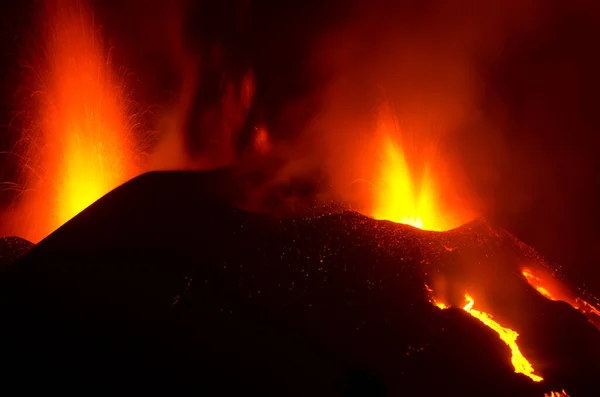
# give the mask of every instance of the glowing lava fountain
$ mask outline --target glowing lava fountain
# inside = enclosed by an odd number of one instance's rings
[[[442,231],[453,229],[473,219],[473,217],[452,207],[441,193],[447,193],[446,185],[441,183],[440,164],[437,154],[437,139],[427,142],[427,133],[419,139],[407,139],[406,131],[402,129],[389,104],[384,104],[381,109],[375,136],[379,153],[375,172],[377,182],[374,191],[372,211],[369,215],[378,220],[389,220],[394,222],[407,224],[420,229]],[[406,145],[407,141],[412,141],[413,145]],[[409,154],[417,154],[410,159]]]
[[[445,230],[444,226],[437,224],[434,220],[439,219],[436,215],[434,199],[432,192],[432,180],[426,167],[421,189],[415,191],[416,184],[408,166],[403,150],[396,145],[390,137],[386,136],[383,143],[384,150],[380,175],[383,189],[376,194],[373,215],[374,219],[385,219],[410,225],[422,229],[426,228],[430,230]]]
[[[141,150],[135,141],[141,138],[134,136],[135,117],[129,114],[128,101],[122,83],[112,74],[109,53],[96,31],[92,15],[81,1],[68,2],[49,0],[46,4],[45,24],[43,30],[45,45],[37,55],[43,58],[34,60],[35,84],[37,89],[31,98],[36,102],[30,128],[26,129],[22,140],[27,146],[23,161],[26,194],[19,209],[20,235],[32,241],[40,240],[108,192],[141,172],[137,159]]]

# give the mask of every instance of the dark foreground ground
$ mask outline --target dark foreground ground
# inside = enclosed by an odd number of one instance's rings
[[[423,232],[404,225],[375,221],[352,212],[332,212],[303,217],[279,219],[233,209],[218,195],[223,179],[219,172],[207,173],[147,173],[110,193],[11,264],[9,260],[0,274],[2,388],[19,391],[86,395],[99,393],[124,394],[152,392],[171,395],[207,395],[442,396],[543,396],[546,391],[566,389],[573,397],[597,396],[600,371],[600,332],[566,303],[548,301],[530,287],[519,273],[519,266],[539,260],[531,250],[480,221],[446,233]],[[441,310],[431,305],[425,285],[441,280],[449,280],[448,300],[458,303],[464,289],[477,296],[476,307],[491,311],[497,321],[519,331],[520,348],[545,381],[538,383],[513,372],[509,350],[494,332],[460,309]]]

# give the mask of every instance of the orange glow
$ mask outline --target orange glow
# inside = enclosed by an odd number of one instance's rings
[[[518,337],[518,333],[508,328],[502,327],[500,324],[493,320],[491,315],[487,313],[473,309],[474,301],[470,295],[466,294],[465,298],[467,302],[463,308],[468,313],[496,332],[504,343],[508,345],[511,350],[511,361],[516,373],[524,374],[536,382],[543,380],[543,378],[534,374],[534,370],[531,364],[522,354],[516,342]]]
[[[136,153],[132,132],[132,117],[128,113],[128,104],[122,86],[111,72],[111,64],[101,40],[96,33],[92,16],[80,2],[47,1],[47,25],[43,39],[47,42],[43,53],[46,57],[38,73],[41,89],[34,97],[37,101],[37,113],[33,128],[27,132],[30,143],[28,150],[32,172],[27,177],[27,183],[32,188],[27,203],[27,210],[34,223],[24,234],[33,241],[43,238],[111,190],[140,173],[135,163]]]
[[[271,145],[269,135],[265,127],[262,126],[257,128],[254,138],[254,148],[258,153],[263,154],[267,153],[271,149]]]
[[[433,296],[433,291],[426,283],[425,287],[429,294],[429,302],[440,309],[446,309],[450,307],[450,306],[445,303],[438,300]]]
[[[384,106],[379,121],[376,137],[378,137],[379,153],[378,163],[371,216],[379,220],[388,220],[413,226],[420,229],[439,231],[443,231],[455,228],[470,220],[463,216],[460,217],[449,211],[447,203],[443,203],[438,176],[434,172],[436,163],[434,154],[436,150],[429,150],[428,145],[424,145],[424,150],[418,150],[420,158],[410,161],[404,147],[398,144],[392,137],[402,136],[402,132],[389,106]]]
[[[550,292],[543,287],[541,286],[539,286],[536,288],[538,292],[547,298],[553,300],[555,300],[552,296]]]
[[[438,301],[434,299],[432,299],[431,303],[433,304],[437,307],[443,310],[449,308],[450,306],[440,301]]]
[[[562,301],[567,303],[586,316],[591,323],[600,329],[600,311],[596,306],[577,296],[562,285],[560,281],[554,277],[548,272],[541,269],[523,268],[521,271],[527,282],[541,294],[548,299],[555,301]]]
[[[539,271],[535,271],[530,268],[523,268],[522,273],[530,285],[536,289],[541,294],[548,299],[553,300],[561,300],[569,302],[571,300],[558,284],[558,281],[553,279],[550,275],[546,275]]]

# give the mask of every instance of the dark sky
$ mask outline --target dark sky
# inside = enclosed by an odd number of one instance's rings
[[[570,269],[582,269],[584,279],[598,291],[600,276],[600,269],[597,250],[599,238],[600,158],[598,151],[600,120],[598,116],[598,93],[600,89],[600,54],[595,50],[600,34],[599,7],[590,4],[577,10],[577,3],[554,2],[554,8],[545,25],[534,35],[523,41],[516,37],[509,41],[497,64],[491,65],[485,74],[489,86],[483,108],[490,120],[496,120],[503,133],[504,141],[500,156],[504,165],[499,171],[498,180],[489,190],[491,207],[499,220],[523,239]]]
[[[582,1],[507,2],[494,11],[494,6],[475,6],[467,0],[457,1],[456,9],[446,10],[440,1],[376,1],[357,4],[309,1],[273,2],[248,0],[209,3],[199,6],[197,14],[190,13],[189,45],[200,50],[211,40],[223,42],[230,53],[228,68],[250,63],[255,69],[259,83],[265,86],[273,113],[279,113],[284,103],[303,96],[317,97],[330,75],[325,69],[321,75],[307,66],[319,41],[341,31],[340,37],[365,43],[354,52],[390,60],[379,47],[389,31],[413,32],[425,43],[456,43],[445,39],[455,33],[457,47],[468,53],[468,67],[479,88],[468,110],[479,115],[456,127],[450,144],[463,169],[472,189],[481,200],[487,216],[569,270],[579,280],[600,292],[600,270],[597,245],[600,240],[600,179],[599,132],[600,53],[597,44],[600,37],[600,6]],[[138,76],[134,97],[145,105],[161,104],[177,91],[177,73],[165,54],[166,32],[161,32],[166,12],[160,1],[128,1],[97,1],[96,20],[104,27],[114,46],[116,58]],[[13,97],[19,82],[18,53],[31,29],[32,9],[22,0],[17,6],[2,2],[0,40],[1,50],[0,110],[3,127],[20,107]],[[2,150],[7,150],[15,139],[4,126],[1,139]],[[296,134],[301,125],[295,120],[292,127],[275,133],[285,140],[287,134]],[[389,46],[398,48],[392,53],[409,53],[416,48],[398,46],[392,39]],[[10,174],[10,161],[2,160],[2,175]],[[440,74],[453,58],[440,58]],[[434,55],[452,50],[429,51]],[[354,74],[359,76],[369,72],[365,69]],[[240,29],[240,17],[245,21]]]

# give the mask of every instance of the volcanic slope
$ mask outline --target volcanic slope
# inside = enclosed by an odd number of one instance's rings
[[[405,395],[436,396],[455,393],[465,396],[543,396],[546,391],[565,389],[575,397],[596,395],[595,381],[600,373],[600,333],[583,316],[565,303],[550,301],[531,288],[519,271],[519,266],[535,257],[508,234],[495,231],[481,220],[442,234],[384,221],[376,221],[352,212],[329,212],[305,217],[278,219],[234,209],[220,193],[229,183],[226,171],[204,172],[158,172],[145,174],[112,191],[46,238],[0,274],[0,308],[3,318],[1,359],[4,363],[4,387],[18,386],[20,391],[102,392],[116,394],[164,391],[170,394],[225,395],[236,393],[271,395]],[[497,334],[460,308],[458,296],[466,289],[499,322],[519,331],[518,346],[544,380],[537,383],[513,370],[509,350]],[[431,304],[428,284],[437,295],[441,281],[447,286],[444,299],[455,307],[443,310]]]

